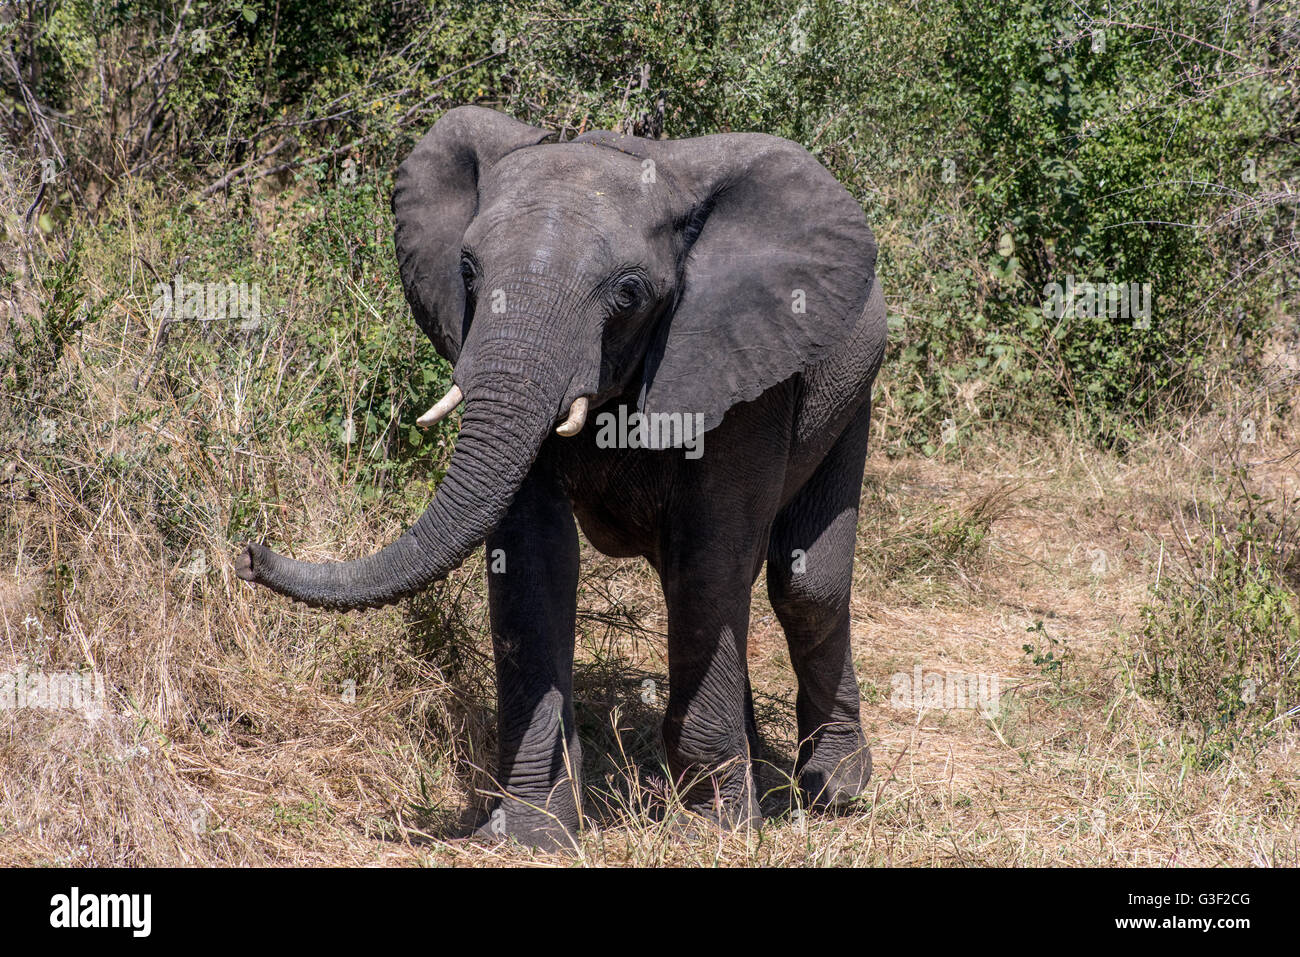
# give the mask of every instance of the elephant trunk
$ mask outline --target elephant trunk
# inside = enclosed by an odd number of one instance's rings
[[[447,472],[433,500],[412,528],[396,541],[370,556],[347,562],[316,564],[286,558],[260,545],[250,545],[235,563],[238,576],[314,606],[338,609],[380,607],[416,593],[457,567],[501,522],[556,419],[559,401],[558,390],[542,388],[534,375],[495,371],[477,377],[466,389],[466,403],[457,444]]]

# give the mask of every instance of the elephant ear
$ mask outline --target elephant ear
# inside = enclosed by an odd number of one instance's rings
[[[647,358],[640,404],[643,413],[703,413],[706,429],[715,427],[732,405],[750,400],[828,356],[855,333],[874,280],[877,245],[859,204],[813,156],[793,142],[762,134],[722,134],[677,141],[658,141],[595,132],[582,139],[642,158],[642,177],[668,190],[682,235],[684,252],[677,304]]]
[[[489,109],[465,105],[446,112],[398,167],[391,203],[395,219],[395,246],[404,292],[418,326],[430,337],[440,355],[455,364],[464,338],[465,294],[460,262],[463,236],[478,207],[478,185],[482,172],[514,150],[542,143],[553,134]]]

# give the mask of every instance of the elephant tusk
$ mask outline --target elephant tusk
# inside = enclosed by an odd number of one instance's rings
[[[416,424],[422,428],[426,428],[438,422],[459,405],[463,398],[463,394],[459,386],[453,385],[449,391],[433,406],[416,420]]]
[[[565,437],[571,437],[579,433],[584,426],[588,407],[588,397],[579,395],[572,404],[566,419],[561,425],[556,428],[556,433]]]

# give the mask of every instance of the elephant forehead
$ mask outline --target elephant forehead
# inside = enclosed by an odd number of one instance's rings
[[[517,203],[498,198],[484,207],[465,233],[465,241],[489,266],[508,262],[535,272],[546,271],[561,264],[572,270],[598,269],[614,259],[628,256],[637,244],[624,230],[611,228],[611,222],[595,210],[530,198]],[[487,262],[495,259],[503,262]]]
[[[516,151],[504,157],[483,176],[482,193],[499,204],[525,210],[547,205],[569,210],[585,210],[595,221],[615,225],[630,216],[638,216],[642,222],[663,205],[665,198],[658,178],[642,169],[641,162],[630,155],[584,143],[545,145]]]
[[[664,254],[647,218],[634,210],[598,203],[583,204],[576,199],[557,201],[554,196],[530,196],[489,199],[465,233],[465,241],[489,267],[510,261],[533,272],[548,272],[556,269],[598,277],[609,270],[628,263],[653,264]]]

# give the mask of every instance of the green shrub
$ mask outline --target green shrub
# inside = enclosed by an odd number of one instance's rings
[[[1282,172],[1289,155],[1274,138],[1280,116],[1250,65],[1269,59],[1247,11],[1235,16],[1210,3],[1186,2],[1163,6],[1161,20],[1179,28],[1121,26],[1101,18],[1068,19],[1062,5],[1033,1],[1010,7],[961,2],[961,28],[950,40],[953,74],[981,167],[975,175],[974,219],[984,239],[990,284],[986,354],[990,361],[1014,351],[1012,382],[1037,385],[1073,406],[1095,434],[1109,440],[1132,437],[1136,426],[1204,391],[1204,381],[1228,367],[1265,327],[1270,296],[1264,284],[1237,276],[1245,262],[1265,252],[1265,229],[1233,229],[1224,221],[1230,209]],[[1092,315],[1092,308],[1049,316],[1044,308],[1046,288],[1068,276],[1077,282],[1150,283],[1153,301],[1148,316]]]

